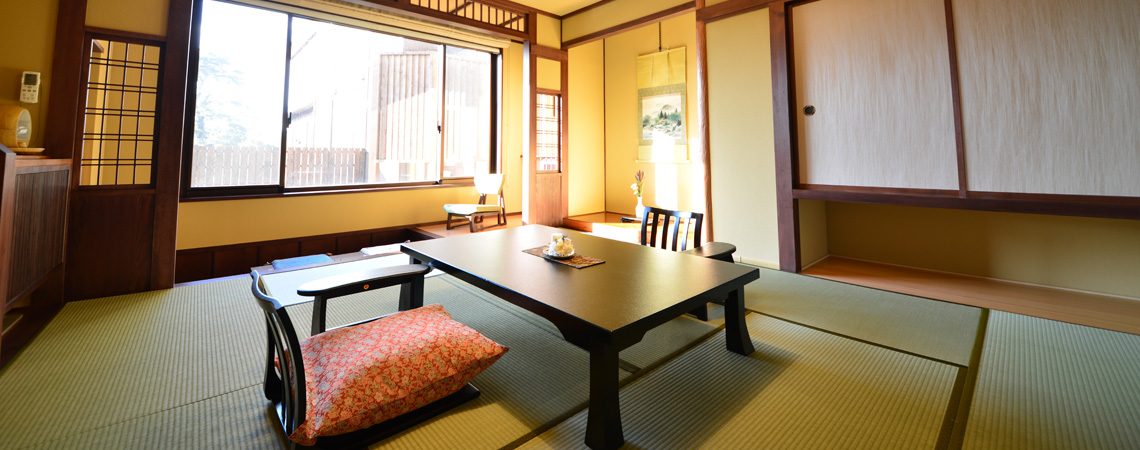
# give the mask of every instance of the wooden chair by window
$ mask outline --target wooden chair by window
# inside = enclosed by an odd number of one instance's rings
[[[695,255],[727,262],[733,262],[732,256],[736,249],[734,245],[720,242],[711,242],[701,245],[703,213],[669,210],[652,207],[646,207],[640,230],[639,244]],[[689,313],[702,320],[708,320],[707,306],[701,306]]]
[[[496,214],[497,222],[496,226],[506,225],[505,201],[503,195],[503,174],[486,174],[474,176],[476,190],[480,195],[478,204],[444,204],[443,209],[448,213],[446,229],[451,229],[462,225],[452,225],[453,217],[462,217],[467,218],[471,233],[475,232],[475,222],[482,223],[485,215]],[[487,199],[489,195],[497,195],[497,205],[487,205]]]
[[[251,272],[253,296],[264,312],[268,338],[264,394],[273,404],[284,433],[297,447],[318,446],[322,448],[362,447],[395,434],[478,396],[480,391],[467,382],[498,359],[507,349],[451,318],[440,305],[432,304],[331,329],[325,330],[325,308],[327,299],[400,284],[400,307],[422,303],[423,277],[431,268],[424,265],[404,265],[333,276],[304,284],[297,291],[300,295],[313,297],[312,337],[299,340],[286,307],[311,300],[280,301],[266,293],[264,278],[255,270]],[[435,369],[430,361],[449,359],[456,363],[457,371]],[[399,392],[376,389],[376,385],[387,386],[395,382],[375,382],[378,378],[386,380],[403,379]],[[352,409],[352,417],[341,417],[343,409]],[[426,406],[412,410],[418,403]],[[370,350],[384,348],[384,353]]]

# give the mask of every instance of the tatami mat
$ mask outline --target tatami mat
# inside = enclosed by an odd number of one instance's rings
[[[969,362],[980,320],[979,308],[917,297],[857,286],[764,268],[760,268],[760,278],[745,287],[746,305],[751,310],[870,342],[965,366]]]
[[[279,450],[285,447],[282,435],[273,433],[268,411],[260,386],[254,386],[157,413],[147,415],[77,434],[65,436],[29,447],[36,450],[75,449],[210,449]]]
[[[161,412],[261,383],[262,375],[257,355],[264,355],[264,345],[251,345],[265,340],[264,319],[248,293],[249,282],[234,280],[159,291],[69,303],[0,374],[0,441],[5,448],[17,448]]]
[[[278,437],[267,420],[267,402],[261,394],[264,342],[264,320],[249,292],[249,279],[235,279],[154,292],[70,303],[0,375],[5,394],[0,401],[0,446],[16,448],[37,445],[53,448],[87,447],[90,442],[110,448],[257,448]],[[452,316],[512,350],[472,382],[482,391],[482,396],[431,421],[383,442],[385,448],[435,448],[455,440],[452,447],[496,449],[526,440],[584,408],[588,397],[588,353],[562,340],[548,328],[531,323],[535,316],[448,276],[425,279],[425,303],[442,303]],[[331,300],[327,324],[335,326],[395,311],[399,289],[394,287]],[[715,326],[683,318],[674,337],[669,326],[657,331],[656,344],[635,356],[647,358],[642,363],[655,364],[715,331]],[[301,336],[307,336],[312,307],[307,304],[288,308]],[[159,437],[164,427],[177,427],[177,431]],[[210,420],[197,420],[198,413],[214,414]],[[619,379],[629,379],[633,373],[621,369]]]
[[[726,351],[723,332],[651,373],[632,382],[620,391],[626,448],[668,449],[813,449],[832,448],[855,449],[900,449],[935,448],[957,372],[954,366],[877,347],[753,313],[746,319],[757,351],[748,358]],[[583,442],[587,412],[583,412],[519,447],[525,449],[563,449],[586,448]]]
[[[1140,336],[1008,313],[993,311],[990,315],[985,344],[963,445],[967,449],[999,449],[1022,448],[1063,449],[1140,449]]]

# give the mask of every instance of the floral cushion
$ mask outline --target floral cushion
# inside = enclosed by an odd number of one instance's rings
[[[434,304],[402,312],[361,325],[331,330],[300,342],[306,377],[306,420],[289,438],[295,442],[312,446],[318,437],[336,435],[366,428],[426,405],[453,393],[500,358],[509,349],[492,341],[473,329],[453,320],[441,305]]]

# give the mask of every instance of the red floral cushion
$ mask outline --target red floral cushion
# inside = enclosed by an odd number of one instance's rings
[[[302,445],[313,445],[318,437],[336,435],[363,429],[421,407],[455,392],[501,357],[509,349],[492,341],[473,329],[453,320],[441,305],[434,304],[399,313],[362,325],[331,330],[300,342],[306,377],[306,420],[289,438]]]

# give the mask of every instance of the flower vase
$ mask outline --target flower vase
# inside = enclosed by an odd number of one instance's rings
[[[637,199],[637,204],[635,212],[636,218],[640,220],[644,219],[645,211],[645,207],[642,201],[642,197],[638,196]]]

